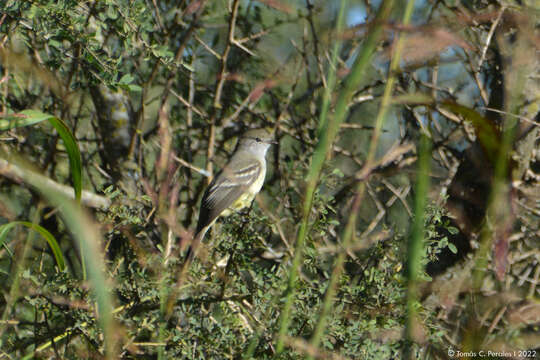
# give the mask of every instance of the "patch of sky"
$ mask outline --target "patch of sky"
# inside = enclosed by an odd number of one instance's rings
[[[438,85],[449,89],[457,97],[457,101],[463,105],[472,107],[482,105],[474,102],[475,99],[479,99],[479,91],[475,81],[471,76],[469,70],[469,66],[465,61],[465,57],[461,48],[456,46],[453,46],[448,48],[440,54],[440,63],[438,79]]]
[[[347,9],[346,16],[346,26],[349,27],[353,27],[357,25],[363,24],[366,22],[367,16],[367,12],[365,6],[358,4],[356,4],[351,6]]]
[[[428,13],[431,9],[432,4],[426,0],[414,0],[415,2],[414,10],[412,15],[411,22],[412,25],[421,25],[425,23]],[[403,9],[404,9],[408,1],[414,1],[412,0],[406,0],[403,4]]]

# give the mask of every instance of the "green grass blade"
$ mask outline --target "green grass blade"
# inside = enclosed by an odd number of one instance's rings
[[[366,69],[370,63],[383,32],[383,27],[387,20],[393,7],[393,0],[387,0],[382,3],[374,20],[370,31],[365,40],[363,48],[359,53],[352,67],[351,72],[345,81],[344,87],[338,97],[333,121],[324,122],[319,133],[320,137],[313,156],[307,177],[307,183],[303,205],[303,214],[295,245],[295,250],[285,295],[285,302],[280,318],[279,332],[277,342],[277,355],[284,350],[284,342],[291,320],[291,313],[296,291],[296,283],[303,257],[303,250],[307,234],[309,215],[312,207],[313,199],[324,163],[331,149],[332,144],[337,136],[340,126],[348,113],[350,101],[354,92],[358,89]]]
[[[80,203],[82,190],[82,173],[81,156],[77,142],[73,135],[65,123],[57,117],[50,117],[49,121],[55,128],[62,139],[66,148],[68,154],[73,185],[77,202]]]
[[[367,158],[364,166],[369,168],[375,157],[376,149],[382,128],[392,101],[392,95],[396,78],[395,74],[399,68],[399,62],[401,58],[401,54],[404,44],[404,37],[400,35],[393,55],[388,73],[388,78],[377,117],[375,121],[375,129],[373,133]],[[326,327],[330,317],[344,267],[346,257],[346,253],[342,249],[334,261],[334,265],[328,286],[325,295],[320,315],[310,342],[314,349],[318,348],[323,338]],[[350,215],[342,235],[342,248],[347,249],[354,240],[357,220],[357,216],[362,199],[365,192],[365,184],[363,181],[358,183],[356,194],[352,203],[351,208]],[[414,7],[414,0],[410,0],[407,4],[403,16],[403,24],[407,25],[410,21]]]
[[[63,271],[65,268],[65,262],[60,247],[58,243],[52,234],[47,230],[41,226],[30,222],[22,221],[14,221],[0,226],[0,247],[4,244],[7,235],[11,229],[18,225],[24,226],[37,232],[47,241],[52,251],[60,271]]]
[[[68,127],[62,120],[52,115],[43,113],[35,110],[25,110],[20,113],[7,116],[0,119],[0,132],[18,127],[29,126],[46,120],[55,128],[63,142],[69,159],[70,171],[76,200],[80,203],[82,191],[82,174],[81,155],[77,141]]]
[[[5,131],[16,128],[21,127],[29,126],[46,120],[51,116],[32,110],[27,110],[20,113],[7,115],[0,118],[0,131]]]
[[[103,333],[105,345],[106,359],[114,359],[114,351],[115,335],[113,331],[112,302],[110,287],[103,271],[105,267],[101,258],[100,237],[98,230],[98,226],[92,222],[79,205],[49,185],[38,180],[29,179],[32,186],[38,190],[48,203],[58,208],[63,220],[75,238],[78,245],[83,256],[83,261],[85,262],[92,293],[95,297],[99,314],[98,321]]]
[[[431,141],[426,134],[422,134],[420,140],[418,166],[418,174],[415,189],[415,197],[414,202],[415,206],[414,217],[411,233],[408,240],[407,261],[407,302],[406,307],[407,315],[405,327],[405,335],[407,339],[412,342],[417,339],[421,330],[416,304],[418,300],[418,280],[423,270],[421,262],[422,254],[424,250],[424,227],[425,211],[429,192],[430,182],[429,176],[431,155]],[[404,349],[403,359],[412,358],[411,342]]]

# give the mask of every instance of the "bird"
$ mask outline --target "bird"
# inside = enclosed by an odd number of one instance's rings
[[[265,179],[267,166],[265,157],[270,146],[277,143],[273,139],[273,132],[268,128],[259,128],[246,131],[240,138],[234,152],[224,167],[207,187],[202,198],[196,230],[192,241],[186,252],[184,266],[187,266],[196,255],[197,250],[206,233],[220,216],[228,216],[235,212],[250,206],[255,197],[261,189]]]

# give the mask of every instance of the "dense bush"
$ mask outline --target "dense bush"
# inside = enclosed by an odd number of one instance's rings
[[[443,359],[468,351],[474,353],[531,351],[521,357],[539,351],[539,167],[538,26],[534,2],[460,2],[262,1],[25,1],[4,0],[0,14],[0,175],[0,358],[132,358],[189,359],[258,358],[383,359],[410,358]],[[273,127],[277,144],[269,152],[265,185],[251,208],[219,220],[208,234],[197,258],[185,272],[183,254],[192,237],[204,188],[234,150],[236,139],[246,128]]]

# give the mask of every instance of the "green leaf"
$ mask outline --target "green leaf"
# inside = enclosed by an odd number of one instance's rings
[[[448,243],[448,247],[452,253],[457,254],[458,251],[456,247],[453,243]]]
[[[450,234],[454,235],[458,233],[459,231],[456,227],[450,226],[446,229],[448,230]]]
[[[134,79],[134,77],[130,74],[126,74],[124,75],[123,75],[121,79],[120,79],[118,83],[121,85],[127,85],[132,83]]]
[[[91,288],[96,300],[99,313],[98,321],[102,330],[105,341],[106,353],[111,354],[111,341],[107,340],[113,338],[111,328],[113,320],[112,315],[112,309],[111,292],[110,287],[102,270],[105,267],[101,258],[99,245],[101,241],[97,230],[97,226],[85,215],[82,208],[59,192],[49,184],[35,179],[30,178],[28,182],[32,186],[38,189],[42,196],[54,207],[58,207],[64,222],[77,241],[82,256],[82,260],[84,265],[83,269],[88,269],[88,278]],[[50,346],[51,341],[42,345],[23,358],[29,359],[34,358],[34,354]],[[55,338],[56,342],[72,333],[67,331]],[[105,358],[113,358],[111,355]]]
[[[116,20],[118,17],[118,15],[117,11],[113,6],[109,5],[109,7],[107,9],[107,16],[112,20]]]
[[[33,110],[25,110],[20,113],[7,116],[0,119],[0,132],[18,127],[28,126],[47,120],[55,128],[62,140],[66,149],[69,159],[71,176],[75,193],[76,200],[80,203],[82,191],[82,173],[81,156],[77,141],[66,124],[60,119],[52,115]]]
[[[47,119],[50,115],[43,114],[39,113],[43,116],[39,116],[38,112],[34,112],[37,114],[32,114],[33,110],[26,110],[28,111],[16,114],[11,114],[0,118],[0,131],[4,131],[16,128],[21,127],[32,125],[43,121]]]
[[[181,65],[185,68],[191,72],[195,72],[194,66],[193,68],[190,64],[187,64],[183,62]]]
[[[142,87],[138,86],[140,85],[129,84],[128,86],[128,90],[134,92],[142,92]]]
[[[51,46],[57,49],[62,49],[62,43],[56,40],[52,39],[50,39],[48,43]]]
[[[52,234],[40,225],[29,222],[23,221],[14,221],[0,226],[0,247],[4,244],[8,233],[11,229],[18,225],[22,225],[39,233],[48,243],[52,251],[59,269],[62,271],[65,269],[65,264],[63,256],[60,248],[56,240]]]
[[[501,144],[501,136],[496,126],[493,121],[483,116],[473,109],[467,107],[453,102],[446,102],[441,105],[444,108],[460,115],[467,121],[471,122],[474,128],[479,141],[486,155],[493,164],[495,163]]]

